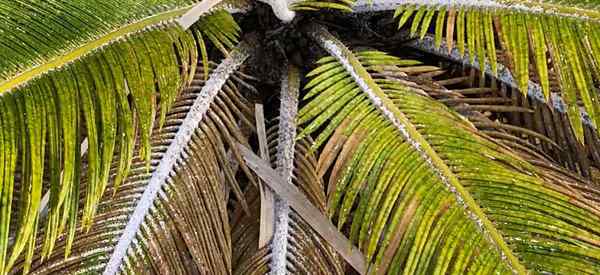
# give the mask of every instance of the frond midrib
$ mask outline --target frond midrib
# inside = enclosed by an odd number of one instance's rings
[[[298,110],[299,86],[300,84],[299,71],[294,67],[290,65],[282,75],[281,86],[280,118],[278,128],[278,137],[275,162],[278,172],[283,175],[285,182],[281,184],[292,184],[292,180],[294,172],[294,160],[296,140],[296,126],[294,122],[296,118]],[[278,196],[274,196],[274,234],[272,242],[272,258],[271,262],[272,270],[272,274],[286,274],[287,259],[291,245],[288,244],[292,229],[290,229],[291,211],[289,203]]]

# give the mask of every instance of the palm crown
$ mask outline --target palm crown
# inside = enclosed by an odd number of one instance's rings
[[[0,273],[47,273],[272,274],[441,274],[542,273],[573,274],[600,273],[600,156],[598,84],[600,77],[600,5],[593,1],[517,0],[454,1],[334,0],[267,1],[167,0],[22,1],[0,0]]]

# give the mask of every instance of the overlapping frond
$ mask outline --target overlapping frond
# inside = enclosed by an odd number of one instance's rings
[[[268,245],[262,248],[258,248],[259,228],[258,215],[234,218],[232,227],[236,229],[233,233],[235,246],[243,249],[234,254],[234,258],[237,262],[234,274],[264,274],[269,271],[273,274],[344,274],[344,270],[339,257],[313,229],[279,197],[275,195],[274,208],[274,231],[273,238]],[[268,151],[271,159],[275,165],[278,172],[285,176],[288,182],[281,184],[294,184],[309,198],[309,202],[325,213],[325,200],[324,186],[320,176],[316,174],[316,160],[313,153],[308,150],[311,142],[308,138],[296,140],[295,116],[297,108],[299,77],[297,69],[290,69],[288,76],[282,80],[280,115],[276,124],[267,130]],[[259,196],[256,188],[248,191],[248,200],[254,200],[254,213],[259,213]]]
[[[482,76],[477,68],[472,66],[463,66],[464,60],[458,57],[455,50],[451,55],[443,49],[433,48],[433,38],[428,36],[419,41],[411,41],[408,46],[452,60],[453,62],[447,62],[420,64],[403,68],[401,73],[385,73],[386,77],[398,78],[411,81],[406,85],[422,90],[431,96],[469,118],[479,130],[518,151],[526,151],[559,164],[585,177],[589,177],[591,168],[599,165],[598,158],[600,148],[597,144],[600,140],[592,125],[584,123],[585,144],[578,143],[567,115],[560,106],[560,98],[555,97],[555,105],[549,105],[540,99],[539,86],[530,82],[528,95],[524,96],[516,87],[512,81],[492,76],[488,71]],[[504,71],[503,65],[499,64],[499,70]],[[400,49],[396,53],[401,54]]]
[[[108,191],[102,198],[98,208],[98,213],[89,231],[79,226],[71,254],[65,257],[64,252],[70,249],[66,235],[60,236],[55,249],[43,262],[37,253],[31,272],[43,274],[91,272],[113,274],[109,267],[124,236],[132,229],[135,237],[126,246],[122,261],[115,265],[121,271],[127,273],[149,272],[153,274],[194,273],[229,274],[231,270],[231,245],[227,206],[227,194],[230,189],[241,195],[229,157],[236,148],[232,144],[245,141],[239,124],[251,120],[252,114],[251,108],[240,91],[235,81],[223,79],[222,86],[214,86],[214,80],[203,81],[204,73],[201,69],[178,97],[166,117],[164,125],[155,123],[155,130],[151,138],[151,163],[148,171],[145,159],[140,156],[134,158],[131,171],[119,187],[115,182],[118,170],[118,159],[113,160]],[[224,66],[238,67],[241,60],[236,60],[237,64],[225,61],[221,67],[215,69],[213,64],[209,64],[214,77],[220,78]],[[201,122],[197,125],[189,125],[189,117],[201,116]],[[164,163],[176,159],[175,163],[166,172]],[[133,229],[129,226],[136,218],[143,222]],[[140,217],[137,212],[144,204],[148,211]],[[181,135],[188,135],[189,141],[183,143]],[[232,58],[239,59],[240,55],[233,51]],[[148,197],[149,190],[154,190],[154,197]],[[41,249],[42,244],[40,239],[35,250]],[[84,177],[84,185],[89,184],[88,178]],[[246,123],[246,127],[254,127]]]
[[[26,86],[3,96],[6,112],[2,113],[5,149],[3,173],[6,178],[3,196],[12,197],[13,189],[9,183],[14,177],[16,166],[14,160],[20,157],[21,185],[20,200],[23,204],[19,210],[20,223],[12,226],[17,229],[12,253],[6,265],[10,267],[28,243],[29,249],[28,255],[32,253],[45,174],[49,175],[51,192],[48,230],[52,230],[51,234],[55,236],[60,225],[75,222],[78,197],[77,174],[82,165],[78,150],[82,135],[87,136],[89,145],[86,159],[88,179],[84,208],[83,223],[89,226],[97,203],[106,185],[113,153],[117,147],[121,156],[120,175],[126,174],[131,158],[135,140],[135,124],[138,120],[141,139],[146,149],[149,142],[150,129],[153,122],[158,91],[162,102],[169,102],[184,83],[189,81],[189,75],[194,69],[190,62],[196,58],[194,39],[191,35],[173,29],[171,32],[154,30],[125,42],[113,45],[83,62],[75,62],[66,69],[33,81]],[[161,39],[162,43],[152,44],[162,48],[165,54],[151,53],[143,39]],[[11,215],[11,203],[3,204],[3,217],[8,219]],[[9,223],[5,221],[2,232],[5,243],[8,239]],[[129,94],[134,99],[133,105],[128,101]],[[163,66],[158,62],[168,62],[171,66]],[[177,67],[177,62],[183,66],[181,72]],[[82,125],[86,125],[84,133],[80,133]],[[159,82],[160,88],[155,86],[155,81]]]
[[[483,135],[464,118],[402,80],[384,75],[397,73],[412,62],[374,51],[352,53],[322,29],[312,28],[310,33],[332,56],[321,59],[316,69],[309,74],[307,104],[299,113],[299,123],[307,125],[303,135],[319,132],[314,148],[319,148],[326,143],[319,159],[319,174],[329,174],[328,199],[329,214],[337,220],[339,227],[348,229],[350,238],[365,254],[373,272],[391,274],[436,273],[524,273],[528,270],[537,273],[597,273],[600,260],[599,206],[575,190],[567,190],[548,178],[544,171],[520,158],[508,148]]]
[[[600,77],[600,6],[590,1],[573,0],[509,1],[383,1],[386,11],[394,5],[400,27],[409,26],[407,33],[427,41],[427,32],[435,32],[431,44],[458,52],[459,57],[482,66],[480,71],[451,73],[442,68],[372,50],[352,52],[320,26],[312,25],[305,31],[328,53],[307,76],[305,103],[298,112],[301,77],[295,66],[289,66],[282,80],[281,103],[276,125],[258,135],[262,155],[269,155],[277,173],[248,150],[253,141],[255,115],[241,88],[255,89],[243,80],[253,78],[237,71],[254,51],[252,38],[238,45],[239,27],[229,11],[246,8],[245,0],[192,0],[0,1],[0,106],[0,274],[40,273],[261,274],[344,274],[353,266],[358,273],[367,273],[362,255],[317,212],[327,213],[366,257],[371,273],[543,273],[600,274],[600,189],[596,184],[600,154],[597,127],[600,121],[596,84]],[[297,11],[366,9],[363,0],[302,0],[270,2],[292,15]],[[541,87],[533,100],[553,101],[553,106],[530,101],[533,81]],[[269,184],[257,184],[244,159]],[[264,234],[260,222],[273,223],[273,233]],[[267,193],[274,197],[273,210],[263,199]],[[208,61],[220,53],[224,58],[219,65]],[[289,194],[278,183],[299,187]],[[339,254],[351,264],[345,267]],[[269,186],[281,194],[269,193]]]
[[[290,215],[290,228],[288,244],[288,251],[286,257],[288,274],[345,274],[342,261],[320,236],[319,237],[309,225],[305,223],[299,215],[292,211]],[[259,230],[260,197],[257,189],[250,189],[245,197],[249,202],[252,215],[246,216],[242,211],[241,206],[234,217],[232,223],[233,245],[236,249],[233,257],[234,267],[234,274],[266,274],[271,270],[273,250],[271,244],[262,248],[258,248]],[[310,142],[308,138],[297,141],[296,146],[294,172],[294,184],[300,188],[310,199],[310,203],[325,212],[324,184],[316,172],[317,161],[313,153],[309,152]],[[276,157],[276,147],[277,126],[270,127],[270,151],[271,157]]]
[[[584,107],[590,119],[597,128],[600,123],[600,105],[598,99],[598,91],[594,83],[600,75],[599,59],[600,7],[587,1],[569,1],[569,3],[553,1],[460,1],[449,3],[442,1],[408,1],[400,4],[395,14],[399,21],[399,27],[410,25],[410,33],[422,37],[434,26],[436,46],[440,46],[445,35],[446,45],[450,51],[455,44],[462,56],[468,51],[470,61],[478,60],[483,72],[487,63],[495,74],[498,60],[504,60],[513,73],[521,92],[527,93],[528,80],[532,78],[539,82],[546,100],[550,101],[552,88],[549,81],[554,74],[559,80],[561,96],[565,101],[571,124],[579,141],[584,142],[584,130],[580,113],[580,107]],[[503,51],[498,55],[497,48]]]
[[[452,64],[440,67],[413,60],[403,59],[404,63],[414,63],[415,65],[404,66],[393,70],[372,72],[373,76],[386,78],[401,82],[409,88],[418,93],[426,94],[454,110],[470,121],[481,133],[508,148],[546,172],[538,174],[565,188],[578,190],[584,198],[594,201],[600,201],[599,191],[589,179],[596,163],[593,159],[599,148],[593,147],[599,140],[589,125],[586,132],[586,148],[581,148],[570,128],[566,115],[557,111],[551,111],[551,107],[532,98],[525,97],[513,87],[493,77],[481,78],[476,69],[471,67],[465,68]],[[583,179],[573,173],[579,173],[588,179]],[[566,171],[560,166],[566,167],[573,172]]]
[[[0,115],[0,173],[2,180],[2,202],[0,218],[0,274],[7,273],[25,251],[24,271],[28,271],[34,252],[44,258],[52,252],[56,238],[68,228],[67,248],[64,252],[68,255],[79,218],[84,228],[89,229],[99,202],[113,172],[113,186],[118,187],[130,169],[138,135],[140,139],[138,152],[147,163],[151,160],[150,139],[156,119],[161,126],[170,107],[183,87],[192,82],[199,53],[206,58],[205,41],[210,41],[225,53],[236,39],[239,28],[229,13],[219,10],[206,15],[191,30],[185,31],[171,21],[175,16],[184,12],[190,3],[183,1],[160,1],[149,6],[137,1],[111,1],[102,5],[86,1],[76,3],[37,1],[26,3],[3,1],[1,6],[7,22],[0,31],[9,38],[11,43],[2,43],[0,49],[3,64],[0,68],[0,99],[3,111]],[[42,250],[34,250],[38,228],[44,222],[44,244]],[[42,203],[43,191],[48,192],[49,201],[46,208]],[[85,141],[88,146],[82,158],[79,144]],[[80,172],[85,174],[86,184],[80,185]],[[44,221],[39,215],[47,208],[48,217]],[[115,166],[111,167],[116,154]],[[84,198],[80,206],[80,195]]]

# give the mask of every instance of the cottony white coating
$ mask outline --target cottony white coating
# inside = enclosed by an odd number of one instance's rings
[[[182,157],[182,153],[209,109],[211,104],[228,78],[246,59],[249,55],[249,51],[246,45],[243,44],[235,50],[232,51],[230,57],[226,58],[212,73],[197,97],[172,141],[149,181],[144,192],[138,202],[136,207],[131,215],[128,223],[123,231],[106,267],[103,273],[105,275],[111,275],[117,273],[131,245],[135,240],[141,226],[148,212],[153,205],[156,198],[162,188],[169,179],[169,174],[173,171],[176,164]]]
[[[464,57],[462,57],[456,47],[452,49],[450,54],[448,54],[448,49],[444,40],[439,48],[435,46],[434,38],[427,34],[423,39],[411,41],[406,44],[407,46],[439,56],[449,59],[455,62],[462,63],[463,65],[473,67],[479,70],[480,64],[476,55],[473,63],[470,62],[468,56],[468,48]],[[485,74],[491,77],[495,77],[504,83],[515,89],[518,89],[518,85],[510,70],[502,64],[497,63],[497,75],[495,76],[491,69],[490,65],[486,63],[485,70]],[[528,83],[528,96],[535,100],[545,104],[546,102],[540,85],[534,82],[530,81]],[[558,93],[552,92],[551,95],[552,106],[554,110],[560,113],[566,113],[566,105],[561,97]],[[581,108],[581,115],[583,123],[595,129],[595,127],[589,117],[584,108]]]
[[[267,4],[271,6],[274,14],[282,21],[288,23],[286,22],[290,22],[294,19],[295,15],[295,12],[289,9],[288,2],[285,0],[258,0],[260,1]]]
[[[500,9],[530,13],[540,13],[550,15],[556,15],[578,19],[590,19],[589,17],[573,13],[567,13],[558,11],[554,9],[545,9],[541,6],[537,6],[531,1],[529,6],[519,3],[506,3],[506,1],[480,0],[358,0],[352,8],[354,12],[361,13],[383,11],[389,11],[394,10],[401,6],[406,6],[413,5],[418,7],[425,6],[437,8],[446,7],[495,10]]]
[[[294,165],[295,142],[296,136],[296,120],[298,108],[299,86],[299,79],[297,76],[290,80],[288,72],[284,72],[281,86],[280,111],[276,161],[277,171],[285,180],[287,184],[292,184]],[[275,195],[274,211],[275,221],[274,234],[272,244],[271,275],[283,275],[287,273],[286,263],[289,261],[285,258],[291,253],[288,253],[288,239],[290,227],[290,208],[287,202]]]
[[[467,7],[490,8],[506,8],[506,5],[490,0],[358,0],[352,8],[356,12],[370,12],[379,11],[394,10],[399,7],[408,5],[429,6],[435,7],[450,6],[456,7],[460,6]]]

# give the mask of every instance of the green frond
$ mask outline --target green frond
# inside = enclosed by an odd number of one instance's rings
[[[597,46],[599,42],[597,33],[600,28],[600,6],[578,1],[571,1],[567,3],[563,1],[494,1],[478,3],[474,2],[464,3],[459,1],[454,4],[419,3],[419,1],[411,1],[400,5],[394,15],[398,17],[399,28],[411,21],[410,33],[415,36],[417,28],[421,28],[421,38],[431,24],[430,20],[418,15],[424,11],[436,13],[435,31],[435,44],[439,47],[445,30],[446,40],[450,51],[455,42],[460,53],[464,55],[467,48],[471,63],[478,59],[482,73],[487,65],[495,74],[498,60],[506,60],[521,91],[526,94],[528,81],[533,78],[541,85],[546,100],[550,101],[551,88],[550,81],[550,73],[556,74],[560,80],[560,93],[566,102],[570,120],[579,142],[584,142],[583,128],[580,115],[580,104],[584,107],[594,125],[600,125],[600,106],[594,82],[600,75],[600,68],[597,63],[600,51]],[[497,56],[498,45],[503,50],[501,56]],[[414,15],[415,9],[420,11]]]
[[[290,9],[294,11],[316,11],[324,9],[325,10],[337,10],[347,12],[353,12],[352,7],[357,0],[300,0],[290,4]]]
[[[2,16],[6,19],[0,32],[13,43],[0,45],[0,55],[3,56],[0,67],[0,91],[6,92],[24,84],[31,79],[36,78],[52,70],[58,69],[68,63],[75,61],[94,50],[125,36],[171,20],[184,13],[193,2],[182,0],[164,0],[154,1],[150,4],[139,1],[131,0],[129,1],[105,1],[101,3],[90,1],[66,3],[58,4],[46,1],[31,1],[26,4],[21,4],[14,1],[2,1]]]
[[[399,71],[403,65],[387,65],[384,69],[370,65],[382,58],[394,60],[383,52],[373,59],[361,52],[352,53],[332,37],[321,30],[312,30],[311,34],[335,59],[318,65],[344,69],[336,74],[350,80],[349,87],[338,87],[332,83],[320,88],[300,112],[299,122],[307,125],[302,135],[318,133],[315,149],[325,144],[319,162],[319,174],[329,174],[329,214],[338,221],[339,227],[349,231],[349,237],[363,252],[372,265],[370,270],[375,273],[385,272],[389,274],[496,273],[540,273],[593,274],[599,272],[600,256],[600,226],[599,205],[584,198],[580,192],[557,187],[544,170],[528,163],[506,147],[482,134],[463,117],[427,96],[410,88],[406,82],[385,76]],[[338,98],[335,104],[327,103],[329,96]],[[318,84],[307,91],[312,92]]]
[[[138,122],[143,148],[149,148],[149,137],[155,114],[157,92],[161,92],[161,102],[173,97],[194,70],[189,64],[190,57],[195,57],[193,36],[174,29],[168,31],[152,30],[123,42],[106,47],[102,52],[71,64],[67,68],[31,81],[28,85],[3,95],[5,102],[13,101],[17,108],[14,113],[3,112],[4,120],[14,119],[13,124],[22,125],[20,131],[8,128],[3,130],[13,132],[14,143],[22,144],[13,152],[23,157],[20,170],[23,177],[20,185],[27,188],[21,192],[22,202],[27,202],[18,214],[21,218],[11,256],[5,266],[11,267],[27,244],[31,247],[34,241],[43,183],[45,152],[52,165],[52,190],[50,202],[49,232],[56,237],[60,219],[65,221],[70,208],[75,208],[78,194],[74,193],[75,173],[82,165],[81,160],[76,160],[81,136],[85,134],[88,143],[86,201],[84,206],[83,225],[89,226],[99,199],[104,191],[108,178],[108,173],[115,148],[121,152],[120,176],[126,174],[131,160],[135,139],[134,122]],[[163,42],[155,44],[170,52],[162,61],[170,62],[172,66],[162,66],[158,63],[153,64],[152,60],[161,61],[160,52],[152,53],[143,40],[159,39]],[[14,177],[15,167],[4,165],[4,172]],[[86,133],[78,133],[82,125],[86,126]],[[184,66],[181,72],[176,66],[177,61]],[[44,151],[46,140],[50,148],[49,152]],[[128,94],[133,98],[133,107],[128,100]],[[181,61],[177,60],[176,51],[180,53]],[[159,83],[159,91],[155,87],[155,80]],[[56,178],[63,170],[62,179]],[[143,155],[149,157],[149,152],[143,151]],[[164,79],[156,79],[159,74]],[[49,129],[47,139],[45,129]],[[173,48],[175,42],[179,49]],[[75,219],[76,215],[68,218]]]
[[[200,273],[229,274],[232,268],[231,257],[232,253],[225,186],[240,192],[235,176],[237,169],[229,165],[228,152],[235,148],[231,142],[243,142],[244,136],[237,127],[237,120],[244,121],[251,119],[252,113],[250,105],[239,89],[239,83],[228,79],[213,101],[207,107],[207,115],[194,131],[191,141],[178,152],[186,156],[169,173],[169,178],[155,200],[136,236],[136,241],[132,243],[121,267],[121,272],[134,273],[151,270],[157,274],[188,273]],[[207,82],[203,80],[205,73],[200,68],[193,79],[175,99],[162,127],[156,123],[151,138],[151,156],[150,171],[146,167],[146,160],[139,156],[133,158],[130,172],[119,187],[114,180],[117,172],[118,158],[111,163],[110,179],[106,193],[100,199],[96,216],[89,230],[77,225],[77,239],[69,240],[66,233],[61,233],[55,245],[56,249],[47,254],[35,254],[31,271],[38,274],[75,273],[86,272],[103,273],[119,238],[132,218],[134,210],[142,203],[140,197],[147,190],[156,170],[164,160],[167,153],[165,149],[174,143],[179,132],[185,132],[182,118],[197,108],[197,98],[203,98],[201,92]],[[23,271],[27,264],[22,258],[14,270]],[[39,238],[34,251],[40,251],[42,244]],[[85,188],[90,181],[84,175],[82,184]],[[208,67],[213,71],[216,64],[210,63]]]
[[[274,15],[285,23],[270,32],[261,7],[236,18],[231,14],[255,8],[249,0],[0,0],[0,199],[0,274],[234,274],[343,274],[347,272],[365,274],[600,274],[600,109],[597,85],[600,80],[600,5],[594,0],[426,0],[381,1],[331,0],[270,1]],[[267,110],[272,125],[267,131],[262,106],[253,111],[253,102],[268,95],[268,108],[275,100],[261,89],[272,89],[273,63],[288,59],[301,67],[282,62],[279,115]],[[378,27],[367,34],[344,33],[368,50],[353,51],[315,22],[300,27],[301,35],[289,32],[312,19],[351,31],[357,22]],[[393,55],[368,47],[404,41]],[[405,31],[389,38],[384,26],[391,22]],[[241,28],[236,19],[252,32],[239,44]],[[394,9],[394,20],[373,12]],[[258,40],[254,32],[263,32],[276,41]],[[262,159],[251,153],[257,137]],[[314,40],[324,51],[308,46],[305,37]],[[277,45],[297,38],[298,45]],[[331,54],[309,63],[324,52]]]
[[[163,125],[167,113],[181,90],[192,82],[197,62],[198,48],[205,49],[203,35],[225,54],[237,41],[239,28],[228,11],[217,10],[203,17],[191,30],[184,31],[172,21],[188,9],[192,1],[154,1],[151,6],[135,1],[106,1],[101,4],[87,1],[56,3],[44,1],[34,1],[26,5],[11,1],[5,1],[0,4],[0,11],[6,18],[7,24],[0,26],[0,33],[10,38],[13,43],[0,45],[0,92],[0,100],[3,107],[0,117],[2,127],[0,173],[3,179],[0,233],[0,274],[6,274],[25,251],[24,273],[28,271],[35,249],[38,226],[44,222],[44,247],[40,252],[42,259],[52,254],[56,238],[67,230],[67,244],[64,253],[69,254],[79,218],[83,229],[90,230],[95,213],[109,181],[113,181],[114,193],[128,174],[134,157],[134,149],[139,135],[139,154],[150,168],[152,128]],[[41,215],[43,190],[49,190],[48,216],[44,219]],[[79,179],[81,172],[85,173],[86,183],[82,185]],[[87,151],[80,152],[81,142],[87,144]],[[201,51],[204,60],[208,59],[206,51]],[[81,193],[84,199],[79,205]]]
[[[579,173],[586,178],[590,178],[590,171],[597,163],[591,163],[589,159],[594,159],[599,148],[595,146],[599,140],[591,126],[586,125],[586,147],[582,149],[575,138],[565,114],[550,110],[552,107],[533,98],[525,97],[514,88],[507,88],[508,84],[490,77],[482,78],[475,73],[473,68],[461,68],[461,65],[455,64],[441,67],[431,66],[431,70],[419,72],[406,66],[402,70],[413,71],[409,74],[394,74],[384,72],[388,80],[401,81],[419,94],[426,94],[458,112],[466,118],[482,133],[501,145],[509,147],[520,156],[547,172],[542,174],[553,174],[551,183],[559,179],[559,185],[569,189],[578,190],[587,200],[599,202],[600,198],[596,193],[594,184],[557,168],[564,164],[572,172]],[[394,81],[387,81],[379,84],[384,87]],[[480,92],[468,94],[476,89]]]

